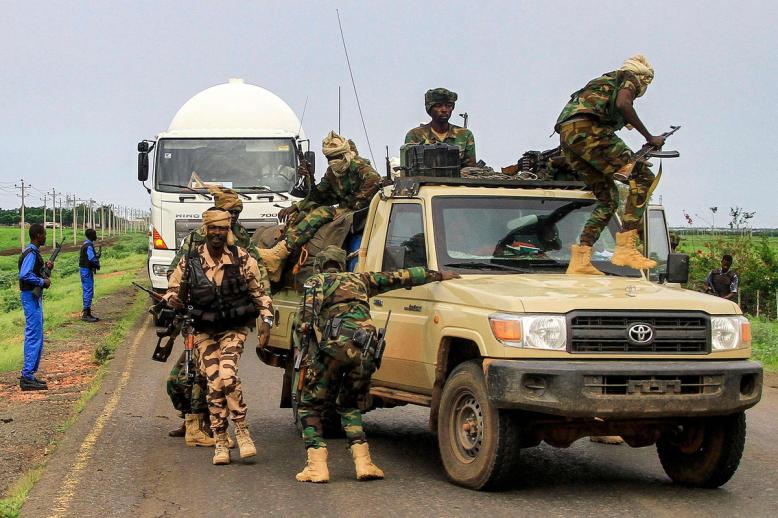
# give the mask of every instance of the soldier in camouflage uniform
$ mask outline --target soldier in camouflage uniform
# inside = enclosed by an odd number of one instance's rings
[[[382,471],[372,463],[362,424],[360,408],[364,408],[371,377],[375,369],[374,359],[371,354],[363,355],[358,331],[375,334],[376,328],[371,318],[368,300],[372,296],[403,287],[415,286],[459,277],[457,273],[431,271],[419,266],[394,272],[372,273],[345,273],[346,253],[338,247],[330,246],[317,255],[316,263],[323,271],[310,277],[305,284],[310,287],[298,310],[296,333],[307,332],[308,322],[299,322],[303,310],[313,310],[317,318],[316,324],[319,330],[332,329],[330,336],[323,336],[320,344],[307,358],[303,387],[298,408],[303,437],[308,457],[304,470],[296,475],[298,481],[325,482],[329,480],[326,444],[322,436],[321,412],[327,402],[331,400],[331,391],[336,390],[336,408],[348,440],[355,464],[357,480],[367,480],[385,477]],[[336,332],[332,326],[332,319],[341,319],[339,328]]]
[[[591,263],[591,248],[618,208],[619,196],[613,175],[633,161],[633,151],[614,133],[625,126],[634,127],[645,137],[647,144],[659,148],[664,144],[664,137],[652,135],[644,126],[633,107],[634,99],[643,95],[654,76],[654,71],[643,55],[636,55],[624,62],[621,68],[590,81],[585,87],[574,93],[558,118],[555,129],[559,133],[563,155],[589,186],[598,202],[584,227],[579,240],[580,244],[572,246],[571,259],[567,273],[602,275]],[[629,180],[630,192],[627,198],[622,222],[623,230],[616,235],[617,245],[611,260],[613,264],[641,269],[655,267],[656,263],[643,256],[636,248],[637,235],[652,184],[655,178],[645,162],[637,162]]]
[[[425,107],[432,120],[428,123],[421,125],[408,131],[405,138],[405,144],[427,144],[444,143],[458,146],[460,150],[460,167],[476,167],[476,154],[474,136],[470,130],[451,124],[449,120],[453,112],[458,95],[444,88],[429,89],[425,94]]]
[[[265,258],[273,281],[280,279],[283,262],[289,255],[299,252],[300,248],[311,239],[321,227],[341,214],[366,208],[380,187],[381,176],[374,170],[369,161],[357,155],[350,141],[331,131],[323,141],[322,148],[323,154],[327,157],[329,166],[321,181],[313,187],[305,199],[280,211],[278,216],[281,223],[289,219],[283,239],[273,248],[265,252]]]
[[[196,376],[194,386],[190,385],[184,374],[184,356],[183,352],[166,379],[166,389],[175,409],[186,419],[179,427],[170,431],[168,435],[174,437],[184,437],[188,446],[214,446],[214,438],[209,436],[207,426],[202,425],[207,421],[206,384],[204,377]],[[208,187],[214,197],[215,209],[228,211],[231,215],[231,229],[237,245],[245,249],[257,261],[260,274],[260,283],[265,293],[270,293],[270,280],[256,245],[251,241],[249,233],[238,221],[243,205],[239,195],[234,190],[220,187]],[[201,226],[184,238],[173,260],[166,271],[169,279],[182,257],[187,253],[191,242],[192,249],[205,243],[206,230]],[[269,339],[270,326],[263,322],[259,332],[259,347],[265,347]]]
[[[237,364],[250,327],[254,326],[257,318],[272,322],[273,311],[270,298],[261,287],[257,262],[245,250],[234,245],[235,239],[231,231],[231,217],[228,211],[209,210],[202,215],[206,234],[206,242],[199,245],[183,257],[170,277],[168,292],[163,296],[170,306],[180,308],[182,304],[178,294],[182,278],[189,267],[189,283],[187,304],[192,306],[191,315],[194,320],[194,345],[199,370],[207,379],[207,400],[212,430],[215,440],[214,465],[230,463],[227,417],[233,421],[241,458],[250,457],[257,453],[246,424],[246,407],[243,402],[241,384],[237,372]]]

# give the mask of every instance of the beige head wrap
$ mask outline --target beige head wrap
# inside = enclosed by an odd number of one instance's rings
[[[214,204],[216,208],[228,211],[235,210],[242,211],[243,207],[242,201],[236,191],[231,189],[219,186],[208,186],[208,189],[212,194],[214,198]]]
[[[347,171],[351,161],[356,155],[351,149],[348,140],[339,135],[334,131],[330,131],[322,143],[322,153],[328,158],[328,162],[331,169],[336,176],[342,176]],[[337,159],[330,159],[330,157],[334,157],[342,155],[342,157]]]
[[[619,70],[629,71],[634,73],[640,81],[638,97],[642,96],[645,92],[648,86],[652,81],[654,77],[654,70],[643,54],[637,54],[624,61]]]
[[[235,237],[231,229],[231,214],[227,211],[220,208],[212,208],[205,211],[202,215],[203,227],[203,231],[207,234],[207,226],[219,226],[228,228],[227,243],[229,245],[235,245]]]

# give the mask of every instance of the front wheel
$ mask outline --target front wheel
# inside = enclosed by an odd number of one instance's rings
[[[706,418],[681,426],[675,431],[662,437],[657,443],[657,450],[660,461],[666,474],[676,483],[692,487],[716,488],[726,483],[733,475],[737,469],[743,452],[746,433],[746,421],[744,412],[731,415]]]
[[[519,455],[519,442],[517,422],[513,414],[495,408],[489,400],[484,376],[480,362],[470,361],[457,366],[447,380],[443,388],[438,416],[438,443],[442,461],[448,478],[456,484],[476,490],[497,488],[506,484],[517,473],[515,469]]]

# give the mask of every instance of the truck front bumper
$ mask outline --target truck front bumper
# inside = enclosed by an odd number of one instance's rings
[[[751,407],[760,400],[762,389],[762,368],[759,363],[747,360],[715,361],[536,361],[486,359],[483,364],[489,398],[498,408],[517,409],[558,416],[588,418],[639,418],[684,417],[731,414]]]

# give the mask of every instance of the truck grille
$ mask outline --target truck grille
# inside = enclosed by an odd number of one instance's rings
[[[619,375],[605,375],[599,376],[591,375],[584,377],[584,390],[587,394],[596,395],[613,395],[636,396],[714,394],[720,391],[722,387],[723,379],[722,375],[689,375],[685,376],[669,375],[643,375],[639,376]]]
[[[710,319],[706,314],[699,312],[657,313],[583,312],[574,312],[568,315],[570,353],[624,353],[647,354],[676,354],[705,353],[709,351],[709,331]],[[642,335],[630,331],[636,324],[644,331],[643,335],[651,335],[650,339],[645,341],[634,340]]]

